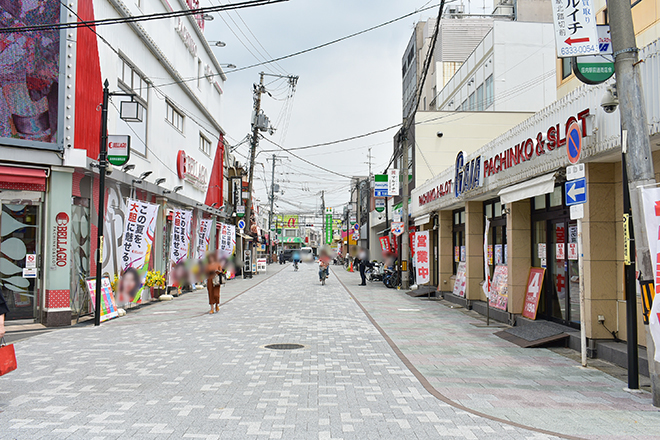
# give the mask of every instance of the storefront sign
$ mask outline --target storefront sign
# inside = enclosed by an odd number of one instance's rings
[[[128,162],[130,155],[130,136],[126,135],[107,135],[107,159],[112,165],[121,166]]]
[[[53,227],[53,243],[54,243],[51,263],[53,267],[65,268],[68,263],[68,245],[69,227],[68,227],[70,219],[68,214],[64,212],[59,212],[55,218],[55,223]]]
[[[541,289],[542,289],[545,269],[532,267],[529,274],[526,293],[524,306],[522,314],[524,317],[535,320],[537,312]]]
[[[175,29],[180,38],[186,47],[188,51],[193,57],[197,57],[197,46],[194,39],[184,24],[183,20],[181,18],[177,18]]]
[[[391,224],[391,228],[392,234],[398,237],[399,236],[403,234],[404,230],[404,223],[402,222],[392,222]]]
[[[429,231],[425,231],[423,232],[416,232],[413,239],[415,252],[414,251],[416,266],[415,264],[416,276],[416,284],[420,285],[430,283],[429,240]]]
[[[484,161],[484,177],[493,175],[527,161],[531,160],[536,156],[544,156],[546,152],[550,152],[562,147],[566,144],[566,137],[562,138],[562,134],[559,123],[548,128],[546,133],[538,132],[536,139],[529,138],[514,146]],[[569,117],[564,126],[564,137],[566,133],[566,128],[576,121],[581,124],[581,133],[582,137],[587,137],[587,118],[590,114],[590,110],[586,109],[574,116]]]
[[[551,1],[553,9],[553,17],[558,57],[562,58],[581,55],[589,55],[598,54],[600,50],[598,42],[598,36],[596,19],[593,7],[593,1],[589,0],[569,0],[568,2],[564,1]]]
[[[388,174],[376,174],[374,177],[374,197],[388,197]]]
[[[495,268],[491,285],[490,307],[496,308],[505,311],[507,310],[508,296],[508,266],[500,265]]]
[[[171,245],[170,259],[173,264],[177,264],[188,258],[191,230],[192,211],[175,209],[173,215]]]
[[[202,219],[200,222],[199,229],[197,232],[197,244],[196,249],[197,255],[197,259],[201,259],[205,256],[208,251],[210,243],[210,237],[213,221],[214,220],[208,219]]]
[[[439,198],[451,193],[452,185],[452,180],[449,180],[443,184],[439,185],[435,188],[434,188],[419,196],[419,206],[422,206],[426,204],[436,200]]]
[[[479,187],[481,182],[480,178],[481,172],[481,155],[465,163],[464,154],[462,151],[458,153],[455,164],[454,192],[456,197],[458,197],[464,193],[471,191]]]
[[[392,169],[388,171],[388,196],[392,197],[399,195],[400,189],[400,178],[398,169]]]
[[[111,284],[109,277],[102,277],[101,290],[101,306],[100,321],[103,322],[118,317],[118,313]],[[88,278],[86,281],[86,285],[90,298],[90,302],[93,307],[95,306],[96,288],[96,278]]]
[[[383,254],[387,254],[391,253],[391,249],[389,239],[388,237],[380,237],[379,240]]]
[[[612,54],[612,48],[610,32],[610,25],[598,25],[597,28],[600,53],[599,55],[580,56],[572,58],[572,64],[573,70],[577,78],[584,83],[593,85],[602,83],[614,75],[614,62]]]
[[[189,156],[182,150],[180,150],[177,155],[177,171],[178,177],[190,183],[198,189],[204,190],[208,184],[208,171],[206,167],[190,156]]]
[[[458,265],[453,288],[453,294],[460,297],[465,297],[466,291],[466,263],[461,261]]]
[[[381,213],[385,210],[386,202],[384,199],[375,199],[375,210],[380,213]]]

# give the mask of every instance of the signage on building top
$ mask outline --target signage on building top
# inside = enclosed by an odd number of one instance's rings
[[[441,184],[434,188],[419,196],[419,206],[422,206],[426,204],[436,200],[441,197],[442,197],[451,193],[452,185],[452,181],[451,179],[442,184]]]
[[[557,50],[558,57],[563,58],[584,55],[592,55],[600,53],[596,20],[593,7],[593,0],[556,0],[551,2],[553,9],[553,17]]]
[[[178,177],[192,184],[198,189],[204,190],[208,184],[208,171],[206,167],[190,156],[188,156],[183,150],[179,150],[177,157],[177,171]]]
[[[484,161],[484,177],[491,176],[512,167],[533,159],[534,156],[542,156],[546,153],[562,147],[566,144],[566,137],[562,138],[562,134],[560,128],[560,124],[550,126],[547,130],[547,133],[539,132],[536,139],[529,138],[512,147],[505,150]],[[565,127],[569,127],[574,122],[580,123],[582,137],[586,137],[587,133],[587,118],[590,114],[590,109],[585,109],[577,114],[577,116],[570,116],[566,122]]]
[[[192,36],[188,30],[185,26],[183,21],[181,18],[177,18],[175,29],[177,33],[186,47],[188,51],[193,57],[197,57],[197,46]]]
[[[375,174],[374,177],[374,197],[388,197],[388,174]]]
[[[464,155],[462,151],[458,153],[455,164],[454,192],[456,197],[458,197],[464,193],[471,191],[479,187],[481,183],[480,175],[481,173],[481,155],[469,161],[465,162]]]

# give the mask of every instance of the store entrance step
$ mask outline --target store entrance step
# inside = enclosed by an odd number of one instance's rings
[[[534,323],[522,326],[514,327],[496,333],[494,334],[517,345],[524,348],[539,347],[549,345],[557,345],[559,342],[569,338],[569,335],[562,330],[562,329],[544,322],[534,322]]]

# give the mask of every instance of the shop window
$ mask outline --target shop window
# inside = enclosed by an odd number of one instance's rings
[[[466,262],[465,232],[465,209],[454,211],[453,216],[454,216],[453,227],[453,246],[454,252],[453,273],[456,274],[459,262]]]
[[[486,109],[490,107],[494,102],[494,89],[493,76],[492,74],[486,79],[485,84],[485,97],[486,101],[485,106]]]
[[[571,62],[571,58],[566,57],[568,58],[563,58],[561,59],[562,67],[562,80],[567,78],[571,75],[572,71]]]
[[[551,193],[550,194],[549,200],[550,204],[550,207],[557,207],[562,206],[563,202],[563,186],[560,185],[555,187],[553,192]]]
[[[536,196],[533,200],[533,209],[536,210],[545,210],[546,206],[546,196],[544,195],[539,195],[541,196]]]
[[[495,267],[501,265],[506,265],[508,262],[508,252],[506,226],[506,218],[504,208],[499,199],[484,201],[484,211],[487,217],[490,221],[490,228],[488,234],[487,258],[490,273],[489,276],[493,275]]]
[[[200,133],[200,137],[199,146],[201,151],[208,156],[212,155],[211,154],[211,143],[205,136]]]

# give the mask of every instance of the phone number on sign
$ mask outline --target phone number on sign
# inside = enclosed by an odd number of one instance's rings
[[[594,54],[599,53],[597,46],[593,44],[584,45],[567,47],[561,47],[561,55],[565,56],[569,55],[573,55]]]

